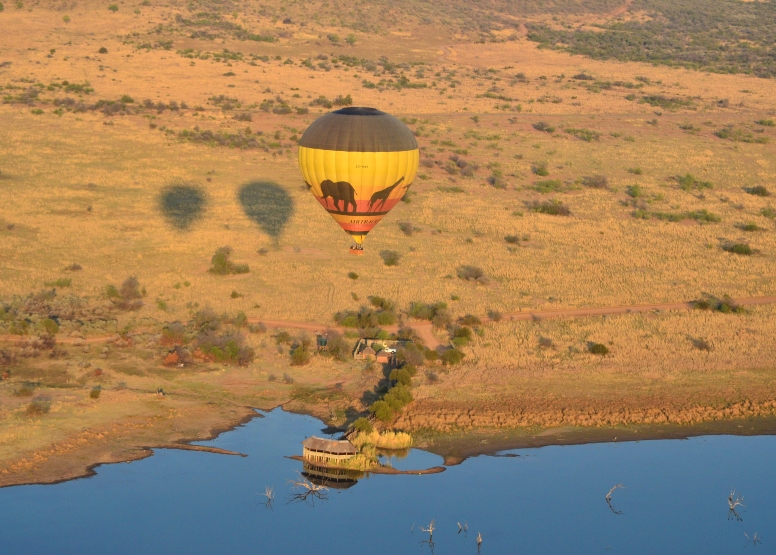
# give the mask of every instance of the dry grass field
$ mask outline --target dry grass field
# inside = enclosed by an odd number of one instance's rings
[[[333,323],[334,312],[362,307],[370,295],[382,295],[406,310],[412,301],[447,302],[451,315],[685,301],[709,294],[748,297],[776,295],[776,90],[771,79],[611,60],[597,60],[537,46],[526,37],[526,25],[541,24],[560,29],[639,19],[641,11],[619,2],[501,2],[470,12],[464,3],[373,2],[369,11],[361,5],[275,1],[267,3],[145,2],[4,2],[0,19],[0,302],[53,287],[103,307],[107,288],[135,275],[145,291],[142,309],[112,316],[105,322],[62,325],[61,335],[100,336],[122,330],[158,332],[164,322],[185,321],[200,307],[251,318]],[[677,410],[677,423],[731,416],[713,412],[747,399],[757,406],[741,415],[772,413],[774,309],[760,306],[738,315],[696,311],[593,319],[490,324],[466,347],[463,365],[415,378],[417,400],[397,424],[410,429],[482,426],[619,424],[648,418],[621,416],[620,410]],[[166,349],[157,342],[101,364],[110,380],[97,403],[87,397],[98,380],[74,361],[99,356],[70,349],[71,364],[43,361],[14,362],[0,394],[0,459],[7,461],[52,443],[71,441],[75,430],[136,418],[175,422],[171,411],[188,409],[187,426],[203,435],[247,415],[246,406],[290,405],[336,422],[332,411],[365,410],[361,395],[380,379],[359,366],[316,359],[297,373],[295,385],[267,381],[288,371],[288,356],[279,356],[269,335],[248,337],[259,356],[250,366],[177,372],[160,367]],[[422,167],[408,197],[369,235],[362,258],[348,255],[349,239],[309,194],[296,165],[296,141],[315,117],[350,101],[401,116],[417,136]],[[13,389],[53,367],[81,390],[54,390],[51,414],[31,420]],[[115,460],[132,445],[164,444],[193,436],[183,428],[165,432],[95,451],[80,461]],[[251,268],[245,275],[221,276],[207,272],[216,248],[232,246],[232,259]],[[461,265],[481,267],[486,284],[457,278]],[[596,406],[589,420],[556,416],[565,406],[581,411]],[[155,388],[192,389],[189,397],[156,398]],[[605,358],[585,353],[588,340],[609,345]],[[456,419],[474,406],[492,415],[481,421]],[[399,253],[398,265],[383,265],[382,251]],[[196,402],[213,392],[213,415]],[[535,211],[543,203],[547,212],[567,206],[568,216]],[[10,333],[8,319],[0,323],[0,334]]]

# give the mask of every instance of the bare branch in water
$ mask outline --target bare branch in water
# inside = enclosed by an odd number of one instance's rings
[[[617,510],[613,507],[611,503],[612,499],[612,494],[616,489],[620,488],[624,489],[624,486],[621,484],[617,484],[611,488],[605,497],[607,504],[612,512],[617,515],[625,514],[621,511]]]

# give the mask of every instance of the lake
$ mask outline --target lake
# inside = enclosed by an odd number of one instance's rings
[[[776,540],[776,436],[708,436],[682,440],[665,440],[519,449],[492,456],[477,456],[435,475],[372,475],[345,489],[329,489],[326,499],[293,500],[291,480],[298,480],[303,463],[285,457],[301,453],[301,441],[312,434],[323,436],[321,421],[277,409],[203,444],[244,453],[247,457],[164,449],[141,461],[98,467],[95,476],[54,485],[9,487],[0,490],[0,553],[5,554],[275,554],[279,553],[352,554],[477,554],[477,532],[482,534],[481,554],[521,553],[725,554],[747,550],[772,554]],[[397,468],[418,469],[442,464],[442,458],[413,448],[407,457],[390,459]],[[727,498],[734,487],[745,499],[736,516],[729,511]],[[272,508],[265,506],[265,486],[274,487],[276,497]],[[421,529],[434,520],[433,546]],[[623,485],[611,494],[611,508],[604,497],[615,484]],[[459,532],[458,523],[468,524],[468,532]]]

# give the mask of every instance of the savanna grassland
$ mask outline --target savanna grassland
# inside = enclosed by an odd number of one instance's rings
[[[139,448],[204,437],[251,414],[250,407],[305,409],[340,427],[364,413],[394,380],[344,355],[316,356],[308,332],[284,334],[265,321],[313,322],[334,328],[334,315],[372,305],[386,315],[358,321],[374,335],[384,326],[415,322],[411,303],[428,303],[436,340],[465,355],[460,362],[422,355],[409,384],[416,399],[386,424],[412,430],[523,429],[693,423],[774,414],[775,308],[765,305],[740,309],[719,299],[773,296],[776,291],[776,93],[772,78],[773,37],[761,30],[775,14],[774,3],[683,1],[681,10],[659,1],[456,2],[146,2],[2,3],[0,44],[0,292],[3,346],[0,389],[0,481],[5,484],[75,477],[89,464],[144,456]],[[367,237],[365,257],[348,256],[349,239],[310,196],[296,166],[297,139],[318,115],[346,105],[375,106],[401,117],[416,135],[422,153],[419,177],[402,203]],[[498,321],[501,314],[568,308],[667,303],[707,299],[708,309],[568,320]],[[345,355],[360,333],[354,328],[340,346]],[[688,13],[704,14],[685,26]]]

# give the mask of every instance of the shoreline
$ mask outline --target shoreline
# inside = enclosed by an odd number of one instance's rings
[[[678,440],[711,435],[728,435],[741,436],[776,435],[776,415],[704,422],[690,425],[664,424],[648,424],[605,427],[584,427],[564,426],[544,428],[477,428],[466,430],[442,432],[424,430],[417,432],[414,448],[439,455],[444,459],[444,466],[421,470],[400,471],[395,469],[373,469],[366,472],[390,475],[398,474],[419,475],[443,472],[445,468],[463,463],[466,459],[479,456],[511,456],[511,454],[501,455],[502,451],[558,446],[637,441]],[[243,407],[250,412],[228,424],[214,428],[206,436],[142,446],[123,451],[123,457],[112,457],[84,466],[80,472],[65,476],[42,476],[38,479],[2,484],[0,488],[30,485],[51,485],[94,476],[98,467],[107,464],[130,463],[153,456],[155,449],[176,449],[244,457],[244,454],[206,446],[193,445],[194,442],[209,441],[226,432],[232,431],[256,418],[264,418],[260,411],[286,410],[283,402],[271,408]],[[311,411],[301,411],[297,409],[289,412],[316,417]],[[292,455],[291,459],[302,460],[300,456]]]

